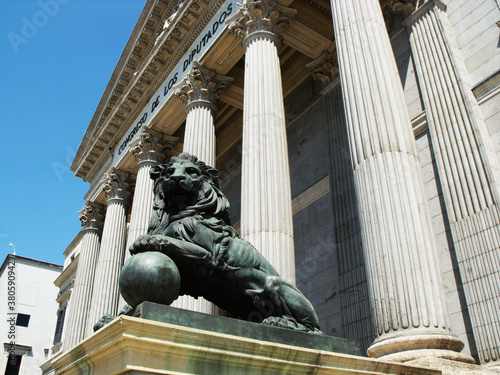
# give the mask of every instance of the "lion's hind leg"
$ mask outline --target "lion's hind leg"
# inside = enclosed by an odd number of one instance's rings
[[[319,333],[319,320],[312,305],[302,293],[292,284],[278,276],[267,276],[263,295],[269,298],[273,306],[274,310],[272,314],[262,321],[265,324],[298,330]]]

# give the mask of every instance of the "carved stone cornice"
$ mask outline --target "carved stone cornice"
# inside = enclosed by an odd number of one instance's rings
[[[315,80],[321,80],[325,86],[334,81],[339,75],[339,70],[336,49],[336,45],[334,42],[329,49],[323,51],[321,55],[306,66],[310,71],[313,76]]]
[[[173,7],[178,3],[165,0],[147,0],[144,10],[126,47],[126,52],[135,51],[136,47],[141,46],[141,59],[137,58],[134,53],[123,54],[116,68],[72,164],[71,169],[76,176],[88,181],[94,179],[106,162],[107,157],[102,151],[116,146],[115,142],[123,136],[151,98],[188,50],[195,39],[210,21],[224,0],[195,0],[185,1],[176,13],[170,23],[164,22],[172,15]],[[134,98],[133,95],[142,92],[140,97]],[[147,49],[143,41],[147,41]],[[102,146],[99,150],[98,143]]]
[[[109,172],[104,174],[104,178],[101,182],[103,190],[105,194],[108,204],[113,201],[119,201],[123,203],[127,203],[130,196],[129,190],[130,188],[129,174],[121,171],[113,167]]]
[[[214,70],[207,69],[195,60],[191,69],[184,77],[182,81],[174,87],[174,92],[183,102],[187,104],[186,113],[194,104],[204,104],[211,108],[216,113],[216,101],[220,95],[224,94],[228,89],[233,79],[233,78],[221,75]]]
[[[103,130],[112,121],[116,122],[115,114],[117,110],[116,106],[124,97],[126,92],[131,89],[131,84],[139,67],[145,63],[155,42],[155,36],[163,27],[163,20],[172,13],[173,4],[166,0],[147,0],[144,8],[128,42],[112,75],[75,157],[71,167],[77,176],[85,179],[92,168],[92,164],[96,162],[98,153],[93,152],[96,142],[109,144],[110,138],[103,135]]]
[[[84,231],[88,231],[90,230],[98,232],[102,230],[104,214],[105,209],[102,205],[93,202],[87,201],[82,209],[78,212],[80,221]]]
[[[167,153],[175,148],[178,138],[174,137],[166,137],[150,128],[144,127],[138,137],[130,145],[129,151],[134,157],[138,164],[149,162],[157,163],[161,163],[168,157]]]
[[[285,32],[297,13],[296,10],[278,4],[276,0],[245,0],[242,4],[238,3],[240,10],[228,21],[229,25],[229,30],[233,31],[237,36],[245,38],[243,44],[245,46],[254,38],[266,34],[277,44],[278,48],[281,43],[281,34]]]

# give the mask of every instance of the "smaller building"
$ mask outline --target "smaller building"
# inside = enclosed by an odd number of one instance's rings
[[[40,367],[46,360],[53,344],[58,314],[58,304],[56,300],[59,290],[54,284],[54,280],[61,274],[62,266],[46,262],[9,254],[4,261],[0,269],[0,305],[4,306],[2,309],[3,319],[0,319],[0,334],[3,344],[3,354],[0,367],[0,374],[22,374],[26,375],[40,374]]]

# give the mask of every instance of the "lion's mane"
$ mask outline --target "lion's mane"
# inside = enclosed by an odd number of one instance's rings
[[[206,217],[216,218],[223,221],[226,226],[231,226],[228,210],[230,206],[229,202],[220,189],[220,185],[218,171],[199,160],[196,156],[186,153],[181,153],[179,156],[171,158],[169,164],[158,165],[151,168],[150,172],[150,176],[154,181],[154,194],[153,211],[149,225],[148,234],[164,234],[167,228],[172,221],[182,218],[198,215],[202,215]],[[170,201],[162,190],[164,185],[163,184],[168,178],[166,172],[174,163],[192,163],[199,167],[201,171],[202,184],[198,191],[198,196],[195,204],[187,207],[183,210],[178,212],[171,206]]]

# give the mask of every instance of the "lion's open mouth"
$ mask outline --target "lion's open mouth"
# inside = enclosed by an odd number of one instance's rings
[[[192,181],[188,180],[172,181],[174,180],[167,180],[165,186],[165,191],[169,201],[179,204],[190,204],[197,198],[197,194],[195,191]]]

